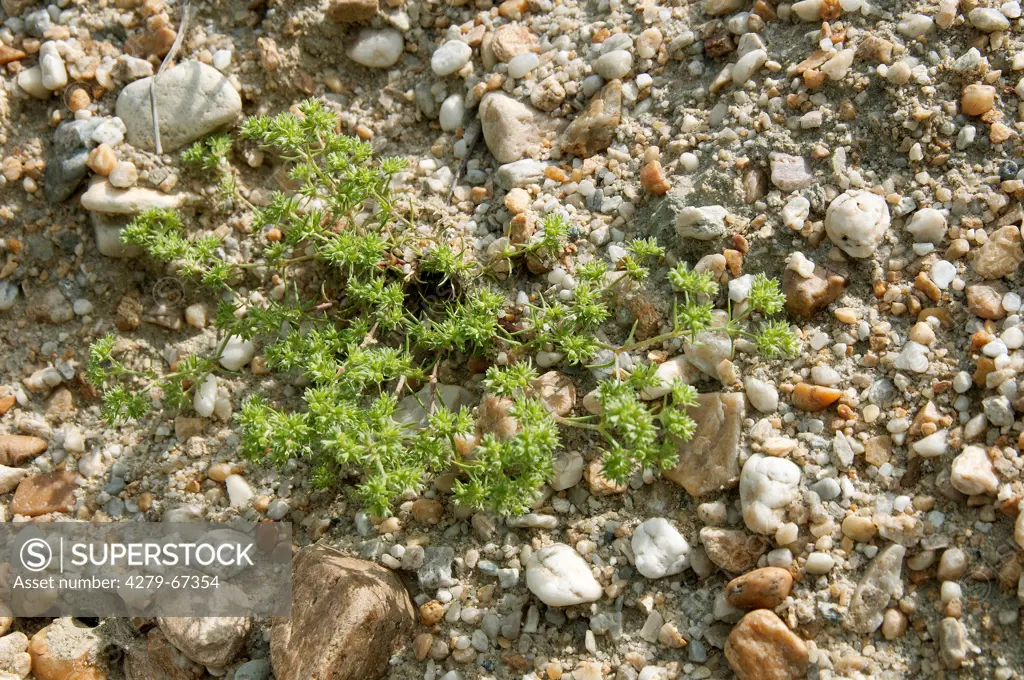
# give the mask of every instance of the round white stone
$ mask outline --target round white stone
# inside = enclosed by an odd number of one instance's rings
[[[827,553],[819,552],[813,552],[808,557],[805,564],[805,569],[808,573],[818,575],[828,573],[833,567],[835,562],[833,557]]]
[[[434,52],[431,58],[431,67],[435,74],[441,76],[446,76],[456,72],[470,61],[472,54],[472,49],[467,43],[457,40],[453,40],[442,45]]]
[[[859,258],[870,257],[883,238],[890,224],[890,215],[887,203],[882,196],[863,190],[850,190],[833,200],[826,211],[825,228],[827,235],[839,248],[852,257]]]
[[[404,50],[404,39],[401,33],[394,29],[375,29],[365,28],[360,30],[355,40],[346,52],[347,56],[357,63],[370,68],[389,68],[399,61]]]
[[[739,482],[742,513],[746,526],[752,531],[763,534],[773,533],[783,524],[787,506],[798,497],[801,472],[799,466],[787,459],[765,456],[761,454],[754,454],[745,463],[741,473]]]
[[[64,88],[68,83],[68,77],[64,61],[58,52],[57,45],[54,41],[48,41],[39,46],[39,62],[42,84],[48,90],[52,91]]]
[[[690,546],[683,536],[664,518],[651,518],[636,528],[632,537],[631,546],[635,556],[635,567],[645,578],[655,579],[680,573],[689,566],[688,557]]]
[[[999,481],[995,473],[993,465],[985,449],[979,446],[969,446],[954,458],[951,466],[950,477],[952,486],[957,490],[967,495],[994,494],[998,487]]]
[[[939,260],[934,263],[930,269],[930,276],[933,282],[942,290],[946,290],[953,281],[957,273],[956,267],[951,263],[946,260]]]
[[[587,562],[571,547],[560,542],[539,549],[532,554],[527,564],[526,575],[526,583],[529,590],[548,606],[560,607],[596,601],[602,597],[603,589],[594,577]]]
[[[225,483],[231,507],[241,507],[247,505],[249,501],[254,495],[250,487],[246,481],[242,476],[236,474],[232,474],[225,479]]]
[[[912,235],[916,242],[939,244],[946,235],[947,227],[947,219],[939,210],[932,208],[924,208],[915,212],[907,223],[906,228]]]
[[[741,86],[751,79],[767,61],[767,52],[763,49],[755,49],[739,58],[733,68],[732,75],[733,83]]]
[[[632,56],[627,50],[612,50],[598,58],[594,63],[594,71],[605,80],[613,80],[625,77],[632,70]]]

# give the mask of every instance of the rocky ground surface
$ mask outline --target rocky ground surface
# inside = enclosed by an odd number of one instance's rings
[[[195,0],[176,57],[157,81],[163,155],[155,154],[148,85],[182,25],[182,0],[4,0],[0,36],[0,340],[0,519],[286,519],[296,526],[298,553],[293,620],[164,619],[115,646],[84,621],[0,618],[0,677],[45,680],[307,678],[661,680],[673,678],[1018,678],[1024,676],[1024,538],[1021,380],[1024,368],[1021,130],[1024,117],[1024,22],[1018,0],[802,0],[794,4],[769,0],[441,0]],[[511,301],[539,293],[571,297],[573,264],[597,257],[618,263],[628,238],[656,236],[676,260],[713,272],[737,304],[759,271],[783,279],[788,319],[802,340],[798,359],[766,362],[742,343],[663,344],[638,355],[700,387],[697,437],[680,448],[680,466],[664,475],[646,472],[619,487],[602,478],[597,442],[572,436],[534,513],[507,520],[454,507],[443,479],[384,520],[366,516],[344,488],[315,493],[302,464],[274,470],[242,461],[231,413],[254,390],[293,396],[301,388],[265,371],[257,348],[233,348],[234,373],[195,412],[158,409],[138,423],[108,428],[82,372],[89,343],[115,328],[138,354],[164,366],[217,343],[209,319],[216,302],[120,244],[117,232],[139,209],[180,206],[192,232],[219,235],[224,258],[245,262],[259,238],[246,215],[181,166],[180,148],[247,115],[277,113],[312,95],[339,113],[343,131],[371,141],[378,153],[414,159],[402,182],[424,222],[456,230],[483,263],[550,211],[568,215],[575,254],[554,270],[506,279]],[[231,154],[242,194],[257,205],[288,184],[276,159],[240,142]],[[667,323],[671,296],[656,285],[616,307],[619,331],[638,321],[653,335]],[[536,364],[568,375],[568,406],[584,414],[593,376],[541,351]],[[438,376],[473,404],[482,377],[451,359]]]

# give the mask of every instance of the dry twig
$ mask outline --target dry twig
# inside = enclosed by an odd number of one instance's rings
[[[156,82],[158,77],[173,60],[187,31],[190,11],[190,0],[185,0],[178,31],[170,49],[162,61],[150,84],[150,95],[154,134],[155,150],[158,155],[162,153],[162,148],[159,125],[156,95]]]

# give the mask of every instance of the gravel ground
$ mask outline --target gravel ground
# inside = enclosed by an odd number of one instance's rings
[[[411,595],[417,621],[392,639],[350,645],[371,670],[350,659],[335,678],[662,680],[673,678],[1018,678],[1024,676],[1024,539],[1021,381],[1024,367],[1021,132],[1024,128],[1024,23],[1017,0],[751,1],[385,0],[252,0],[194,1],[180,46],[159,80],[162,154],[155,153],[148,85],[182,25],[182,1],[4,0],[0,37],[0,340],[0,519],[148,520],[200,518],[292,521],[298,547],[317,542],[391,570]],[[669,472],[640,471],[623,487],[601,477],[601,442],[582,431],[567,432],[550,487],[525,518],[504,519],[455,507],[448,477],[400,501],[389,520],[366,516],[348,484],[316,492],[304,463],[268,468],[242,459],[232,414],[249,394],[274,394],[283,405],[300,405],[301,383],[266,371],[258,348],[237,348],[240,371],[220,376],[206,416],[162,408],[117,429],[102,422],[97,393],[83,376],[89,343],[115,330],[130,361],[158,370],[219,344],[211,319],[218,300],[118,242],[117,231],[145,206],[178,206],[190,233],[218,236],[224,260],[247,263],[269,233],[253,229],[251,213],[181,164],[181,148],[248,115],[274,114],[315,96],[339,115],[341,131],[370,141],[378,154],[412,159],[398,186],[422,223],[464,242],[479,263],[490,264],[523,224],[560,212],[570,223],[571,251],[557,263],[499,277],[511,310],[540,295],[572,299],[575,266],[596,258],[618,264],[630,239],[655,236],[668,252],[645,288],[620,290],[602,337],[621,345],[634,323],[645,338],[671,329],[672,294],[664,275],[678,261],[713,274],[738,310],[757,272],[780,279],[801,351],[794,360],[765,360],[750,345],[710,332],[696,345],[674,339],[623,355],[624,367],[651,361],[701,391],[697,438],[680,447],[681,466]],[[148,631],[147,667],[107,656],[101,640],[88,640],[80,677],[220,678],[296,680],[319,676],[282,662],[267,621],[216,627],[160,625]],[[67,680],[70,666],[51,670],[33,636],[88,638],[82,623],[1,618],[0,677]],[[239,140],[229,156],[242,198],[259,206],[290,185],[279,159]],[[586,415],[597,371],[568,366],[557,352],[540,351],[533,362],[568,379],[574,413]],[[464,387],[471,405],[482,397],[481,368],[456,355],[439,365],[439,382]],[[258,306],[278,284],[254,279],[243,289]],[[188,670],[159,671],[158,652],[182,659]],[[313,641],[296,654],[314,658],[328,648]],[[202,655],[211,639],[233,654]]]

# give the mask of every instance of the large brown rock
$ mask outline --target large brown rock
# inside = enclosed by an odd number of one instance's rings
[[[33,458],[46,450],[48,446],[46,440],[35,436],[5,434],[0,436],[0,465],[18,466]]]
[[[67,470],[61,470],[24,479],[20,482],[10,506],[11,511],[15,514],[31,517],[52,513],[70,511],[75,505],[75,491],[78,487],[77,473]]]
[[[745,411],[744,396],[740,393],[708,393],[699,395],[699,406],[687,410],[697,425],[694,436],[687,442],[677,440],[678,463],[674,469],[665,472],[666,477],[683,487],[691,496],[697,497],[726,488],[731,488],[737,485],[740,472],[739,461],[740,434]]]
[[[739,680],[797,680],[805,677],[809,664],[808,650],[803,640],[791,631],[777,615],[766,609],[759,609],[746,614],[733,629],[728,637],[725,648],[725,655],[729,665]]]
[[[813,274],[810,278],[804,278],[793,269],[787,268],[783,276],[782,289],[786,297],[786,309],[793,316],[805,318],[810,318],[826,307],[843,293],[845,288],[845,279],[838,274],[826,270],[820,266],[815,266]]]
[[[389,658],[396,649],[412,639],[415,622],[415,611],[403,584],[394,573],[374,563],[348,557],[333,549],[313,545],[300,551],[294,562],[293,577],[292,618],[278,620],[273,627],[271,641],[271,660],[277,680],[372,680],[383,677],[387,671]]]

